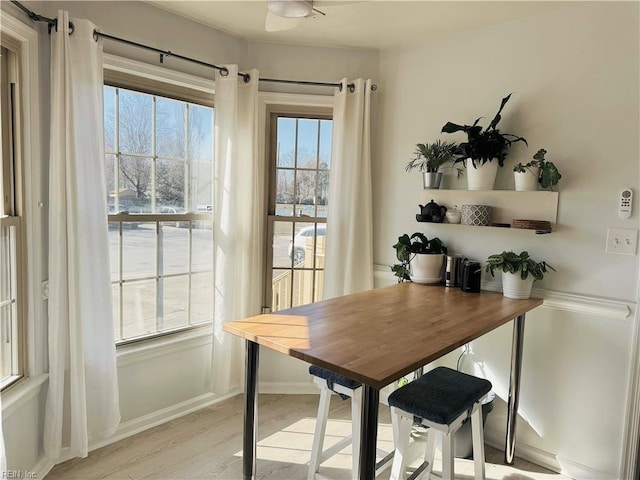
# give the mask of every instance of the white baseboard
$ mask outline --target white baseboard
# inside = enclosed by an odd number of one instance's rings
[[[598,480],[616,480],[616,478],[603,472],[591,468],[566,458],[560,458],[553,454],[539,449],[521,442],[516,442],[516,456],[520,458],[550,470],[572,478],[585,480],[589,479]],[[504,450],[505,446],[504,432],[493,432],[485,429],[485,443],[499,450]]]
[[[218,395],[211,393],[207,393],[171,406],[131,420],[121,423],[112,436],[92,442],[89,449],[91,451],[116,442],[123,439],[178,418],[223,401],[241,393],[240,389],[237,388],[224,395]]]

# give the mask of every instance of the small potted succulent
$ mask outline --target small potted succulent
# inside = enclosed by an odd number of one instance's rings
[[[398,238],[398,242],[393,246],[396,251],[396,256],[400,263],[392,266],[391,269],[398,278],[398,284],[407,281],[411,281],[419,283],[432,284],[440,283],[442,279],[442,269],[444,262],[444,256],[447,252],[447,248],[440,239],[436,237],[429,239],[422,233],[417,232],[412,235],[404,234]]]
[[[459,145],[459,156],[454,163],[463,162],[467,168],[468,190],[492,190],[498,168],[504,166],[504,161],[512,144],[521,141],[527,145],[527,139],[511,134],[501,132],[496,128],[501,119],[501,112],[512,95],[510,93],[507,97],[503,98],[499,110],[489,125],[484,130],[478,123],[482,117],[476,119],[472,125],[459,125],[448,121],[442,128],[442,133],[453,133],[461,131],[467,135],[467,141]]]
[[[527,251],[522,251],[519,255],[511,251],[503,251],[502,253],[490,255],[487,260],[486,271],[490,273],[494,277],[494,270],[502,271],[503,295],[508,298],[519,299],[526,299],[530,297],[533,282],[536,280],[542,280],[547,272],[555,269],[544,261],[537,261],[531,258]]]
[[[551,189],[558,184],[559,180],[562,176],[553,162],[548,161],[544,158],[547,152],[545,149],[541,149],[533,156],[533,160],[525,164],[519,163],[514,166],[515,191],[536,191],[538,185],[545,189]]]
[[[444,142],[438,140],[433,143],[418,143],[414,152],[415,158],[410,161],[406,167],[406,171],[408,172],[416,168],[423,174],[423,183],[424,189],[438,189],[440,185],[443,173],[439,171],[441,166],[456,159],[456,154],[458,150],[457,144],[450,142]]]

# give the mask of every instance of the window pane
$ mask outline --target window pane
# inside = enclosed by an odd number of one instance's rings
[[[295,235],[293,243],[294,267],[301,268],[319,268],[319,256],[324,257],[324,249],[326,230],[326,224],[302,223],[295,223]]]
[[[119,196],[119,211],[126,211],[133,213],[151,212],[152,176],[153,167],[151,158],[124,156],[120,160],[120,186],[118,194]]]
[[[185,136],[186,120],[186,103],[166,98],[156,97],[156,154],[161,157],[178,158],[182,159],[186,158],[186,140]]]
[[[3,379],[13,374],[12,361],[12,340],[13,336],[12,332],[13,328],[14,308],[14,304],[8,304],[0,307],[0,379]]]
[[[123,308],[123,338],[126,339],[156,332],[156,280],[145,280],[147,281],[125,282],[123,286],[123,296],[122,300]]]
[[[120,89],[119,92],[119,148],[121,152],[148,155],[152,155],[152,97],[148,95]]]
[[[213,271],[202,273],[197,273],[192,275],[190,296],[191,302],[191,324],[213,321],[213,297],[212,293],[213,277]]]
[[[108,197],[108,205],[114,210],[108,213],[115,213],[116,184],[117,164],[117,159],[116,155],[108,154],[105,157],[105,167],[106,185]]]
[[[295,167],[295,162],[296,129],[296,119],[279,117],[277,123],[277,167]]]
[[[294,170],[288,170],[278,169],[276,173],[276,190],[275,194],[276,204],[276,215],[285,216],[293,216],[294,198]]]
[[[297,214],[300,215],[314,216],[314,206],[316,202],[315,194],[316,188],[316,172],[314,171],[298,170],[296,180],[296,189],[299,200],[300,206],[297,210]]]
[[[212,205],[213,193],[212,183],[213,177],[212,163],[192,162],[191,165],[190,190],[190,203],[187,210],[201,213],[205,213],[209,212]]]
[[[180,222],[161,222],[162,242],[162,266],[161,275],[180,273],[188,273],[189,264],[188,260],[189,236],[189,232],[188,228],[179,228]]]
[[[319,168],[324,169],[329,169],[331,164],[332,133],[333,122],[329,120],[320,120],[320,137],[319,160]]]
[[[105,85],[103,90],[104,104],[104,121],[105,143],[105,152],[110,153],[110,152],[114,153],[117,151],[116,146],[116,89]]]
[[[298,119],[298,145],[297,152],[298,160],[297,164],[298,168],[311,168],[315,169],[317,165],[319,125],[319,120],[311,119]]]
[[[294,264],[300,262],[299,258],[300,254],[299,250],[295,249],[293,245],[293,224],[290,222],[274,222],[274,230],[272,239],[273,263],[273,268],[288,268],[292,266],[292,259]]]
[[[111,276],[112,282],[120,280],[120,224],[116,222],[109,222],[108,226],[108,230],[110,249],[110,254]]]
[[[123,240],[123,266],[123,278],[128,279],[156,277],[156,230],[155,223],[148,222],[148,223],[129,223],[130,228],[124,229],[122,234]]]
[[[327,210],[329,190],[329,170],[322,170],[317,172],[316,181],[316,216],[326,218],[327,216]]]
[[[188,166],[184,161],[176,160],[158,160],[156,170],[156,205],[158,213],[184,213],[185,197],[185,170]],[[164,210],[161,207],[170,207]]]
[[[121,340],[122,338],[121,326],[120,303],[120,288],[119,284],[113,284],[112,287],[112,303],[114,326],[114,336],[116,341]]]
[[[292,283],[292,270],[288,269],[273,269],[272,274],[273,278],[271,287],[272,293],[272,299],[271,308],[273,312],[289,308],[291,307]]]
[[[190,159],[200,161],[209,162],[213,162],[213,133],[214,113],[213,109],[190,104],[189,107],[189,155]]]
[[[204,271],[213,271],[213,231],[211,222],[201,221],[197,221],[196,226],[200,227],[192,229],[192,248],[191,269],[193,272]]]
[[[163,279],[163,329],[170,329],[188,325],[189,291],[189,276],[184,276],[172,277]]]

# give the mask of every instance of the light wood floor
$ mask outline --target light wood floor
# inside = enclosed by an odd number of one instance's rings
[[[112,479],[139,480],[143,479],[160,480],[214,479],[227,480],[242,479],[242,421],[243,415],[242,396],[237,396],[229,400],[167,423],[92,452],[86,459],[74,459],[56,466],[47,476],[45,480],[83,480]],[[259,395],[259,439],[257,453],[257,477],[266,480],[305,480],[313,436],[318,395]],[[487,478],[509,480],[567,479],[531,463],[517,459],[513,468],[502,465],[503,452],[487,447]],[[326,446],[350,430],[350,416],[349,401],[342,401],[334,395],[331,406],[331,419],[327,428],[328,437]],[[323,464],[319,473],[332,478],[350,479],[350,449],[348,448]],[[378,447],[388,451],[392,451],[392,435],[388,407],[380,406]],[[473,470],[472,461],[456,460],[456,478],[471,478]],[[420,434],[416,434],[412,445],[418,450],[424,440]],[[388,480],[389,468],[380,477]]]

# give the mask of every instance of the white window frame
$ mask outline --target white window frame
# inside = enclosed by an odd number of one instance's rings
[[[188,89],[194,92],[194,96],[187,100],[213,107],[214,85],[212,80],[140,62],[109,54],[104,54],[103,65],[105,76],[117,81],[105,81],[105,85],[116,83],[119,88],[134,90],[148,90],[151,94],[171,98],[175,96],[184,101],[181,90]],[[181,337],[189,331],[201,332],[210,331],[211,322],[201,323],[158,332],[130,339],[118,340],[115,345],[119,349],[132,344],[152,342],[161,342],[163,338],[168,336]],[[146,214],[135,217],[141,222],[158,222],[205,219],[213,221],[212,216],[193,213],[186,214]],[[117,221],[130,221],[133,215],[117,214],[108,217]],[[171,86],[177,86],[175,95]]]
[[[15,134],[16,174],[16,211],[20,216],[19,243],[22,250],[17,259],[21,277],[19,284],[22,295],[19,301],[21,334],[19,338],[20,374],[11,380],[11,386],[21,384],[20,379],[42,377],[47,368],[46,329],[46,284],[43,273],[45,240],[42,232],[46,231],[43,210],[45,203],[42,181],[42,154],[40,141],[39,78],[38,31],[3,10],[0,25],[1,44],[16,53],[18,67],[16,92],[18,123]],[[10,387],[9,382],[5,382],[2,388]]]
[[[271,125],[271,115],[275,113],[279,114],[306,115],[333,115],[334,98],[333,93],[329,88],[330,95],[313,95],[270,92],[260,92],[258,97],[259,105],[259,125],[258,132],[259,158],[264,159],[263,164],[264,171],[260,172],[265,181],[265,186],[263,210],[266,219],[269,213],[269,204],[271,169],[270,139],[272,138]],[[267,312],[271,302],[271,284],[272,280],[271,261],[272,254],[271,247],[271,228],[265,228],[264,236],[265,254],[265,265],[263,265],[263,310]]]

